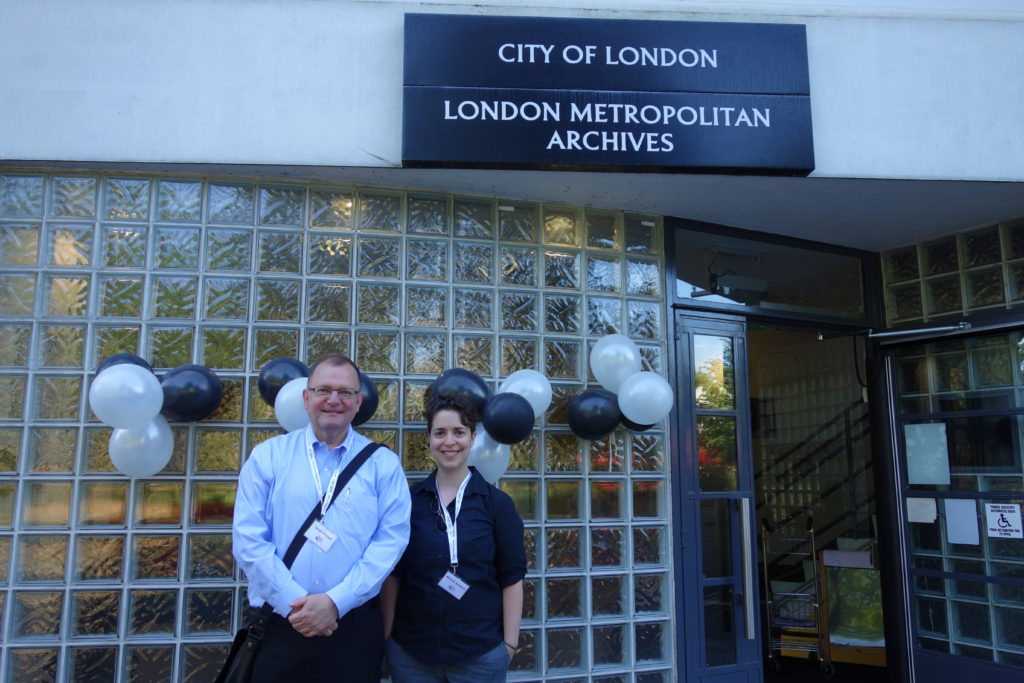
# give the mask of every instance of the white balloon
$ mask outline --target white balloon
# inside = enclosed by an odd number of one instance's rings
[[[674,400],[674,393],[672,388],[662,376],[653,372],[638,372],[625,380],[619,388],[618,403],[622,414],[632,422],[643,425],[653,424],[664,418],[671,410]]]
[[[495,484],[504,474],[507,469],[510,459],[510,446],[498,443],[490,436],[482,426],[478,424],[476,430],[474,442],[469,455],[468,464],[475,467],[480,474],[491,484]]]
[[[92,410],[101,421],[108,425],[121,429],[144,428],[159,414],[163,404],[163,392],[159,381],[151,371],[138,365],[127,363],[123,363],[106,368],[96,376],[89,390],[89,403]]]
[[[304,428],[309,422],[309,416],[306,410],[303,398],[303,390],[307,387],[308,378],[300,377],[291,380],[281,387],[275,399],[274,408],[277,420],[284,429],[289,432]]]
[[[622,334],[611,334],[603,337],[595,343],[590,354],[590,368],[595,378],[604,388],[614,393],[618,392],[623,382],[629,377],[641,371],[641,361],[640,350],[632,340]]]
[[[501,384],[497,393],[505,392],[518,394],[527,400],[530,404],[536,418],[540,417],[546,410],[550,404],[552,397],[552,391],[550,383],[543,374],[535,370],[523,369],[510,374]]]
[[[141,428],[129,429],[116,429],[112,432],[109,442],[109,456],[112,463],[119,472],[133,478],[148,477],[160,472],[169,462],[173,451],[173,437],[170,427],[163,416],[157,415],[151,422]]]

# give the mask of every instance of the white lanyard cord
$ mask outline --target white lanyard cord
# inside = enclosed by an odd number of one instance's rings
[[[460,485],[455,497],[455,512],[454,519],[449,514],[447,508],[441,501],[440,492],[438,488],[438,503],[442,513],[445,522],[449,548],[451,567],[456,568],[458,564],[457,529],[456,522],[460,511],[463,498],[466,487],[472,475],[470,471]]]
[[[321,502],[321,510],[320,519],[322,521],[331,502],[336,485],[342,469],[340,463],[328,483],[328,487],[326,493],[322,490],[322,483],[315,457],[312,441],[307,430],[305,435],[307,454],[314,483],[316,487],[318,498]]]

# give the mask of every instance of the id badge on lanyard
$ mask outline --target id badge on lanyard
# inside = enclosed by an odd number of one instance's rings
[[[472,475],[470,471],[460,485],[455,498],[455,512],[454,519],[449,515],[446,507],[440,503],[440,495],[438,491],[438,500],[445,523],[450,555],[450,568],[439,581],[438,586],[457,599],[461,599],[470,586],[456,574],[458,563],[457,528],[457,519],[460,511],[465,489]]]
[[[317,490],[318,497],[321,501],[321,512],[320,519],[314,520],[304,532],[304,536],[325,553],[336,541],[337,535],[328,529],[323,521],[327,508],[331,501],[341,470],[340,464],[329,481],[326,493],[322,490],[322,484],[315,458],[312,442],[307,431],[305,437],[308,457],[315,486]]]

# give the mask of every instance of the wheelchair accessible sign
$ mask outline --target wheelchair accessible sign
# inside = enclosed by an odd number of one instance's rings
[[[1016,504],[986,504],[987,524],[989,537],[1004,538],[1024,538],[1024,530],[1022,530],[1020,506]]]

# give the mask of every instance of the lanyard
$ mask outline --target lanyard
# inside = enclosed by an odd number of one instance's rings
[[[457,532],[456,522],[460,510],[465,490],[468,483],[472,475],[470,471],[460,485],[455,497],[455,520],[450,516],[446,507],[441,501],[439,489],[438,492],[438,502],[445,522],[448,541],[451,565],[453,569],[458,566]]]
[[[312,441],[307,430],[305,435],[307,455],[311,470],[312,475],[317,491],[318,497],[321,501],[321,512],[320,517],[321,521],[324,519],[327,509],[330,503],[342,469],[340,463],[328,483],[326,494],[323,490],[320,476],[314,453]]]

